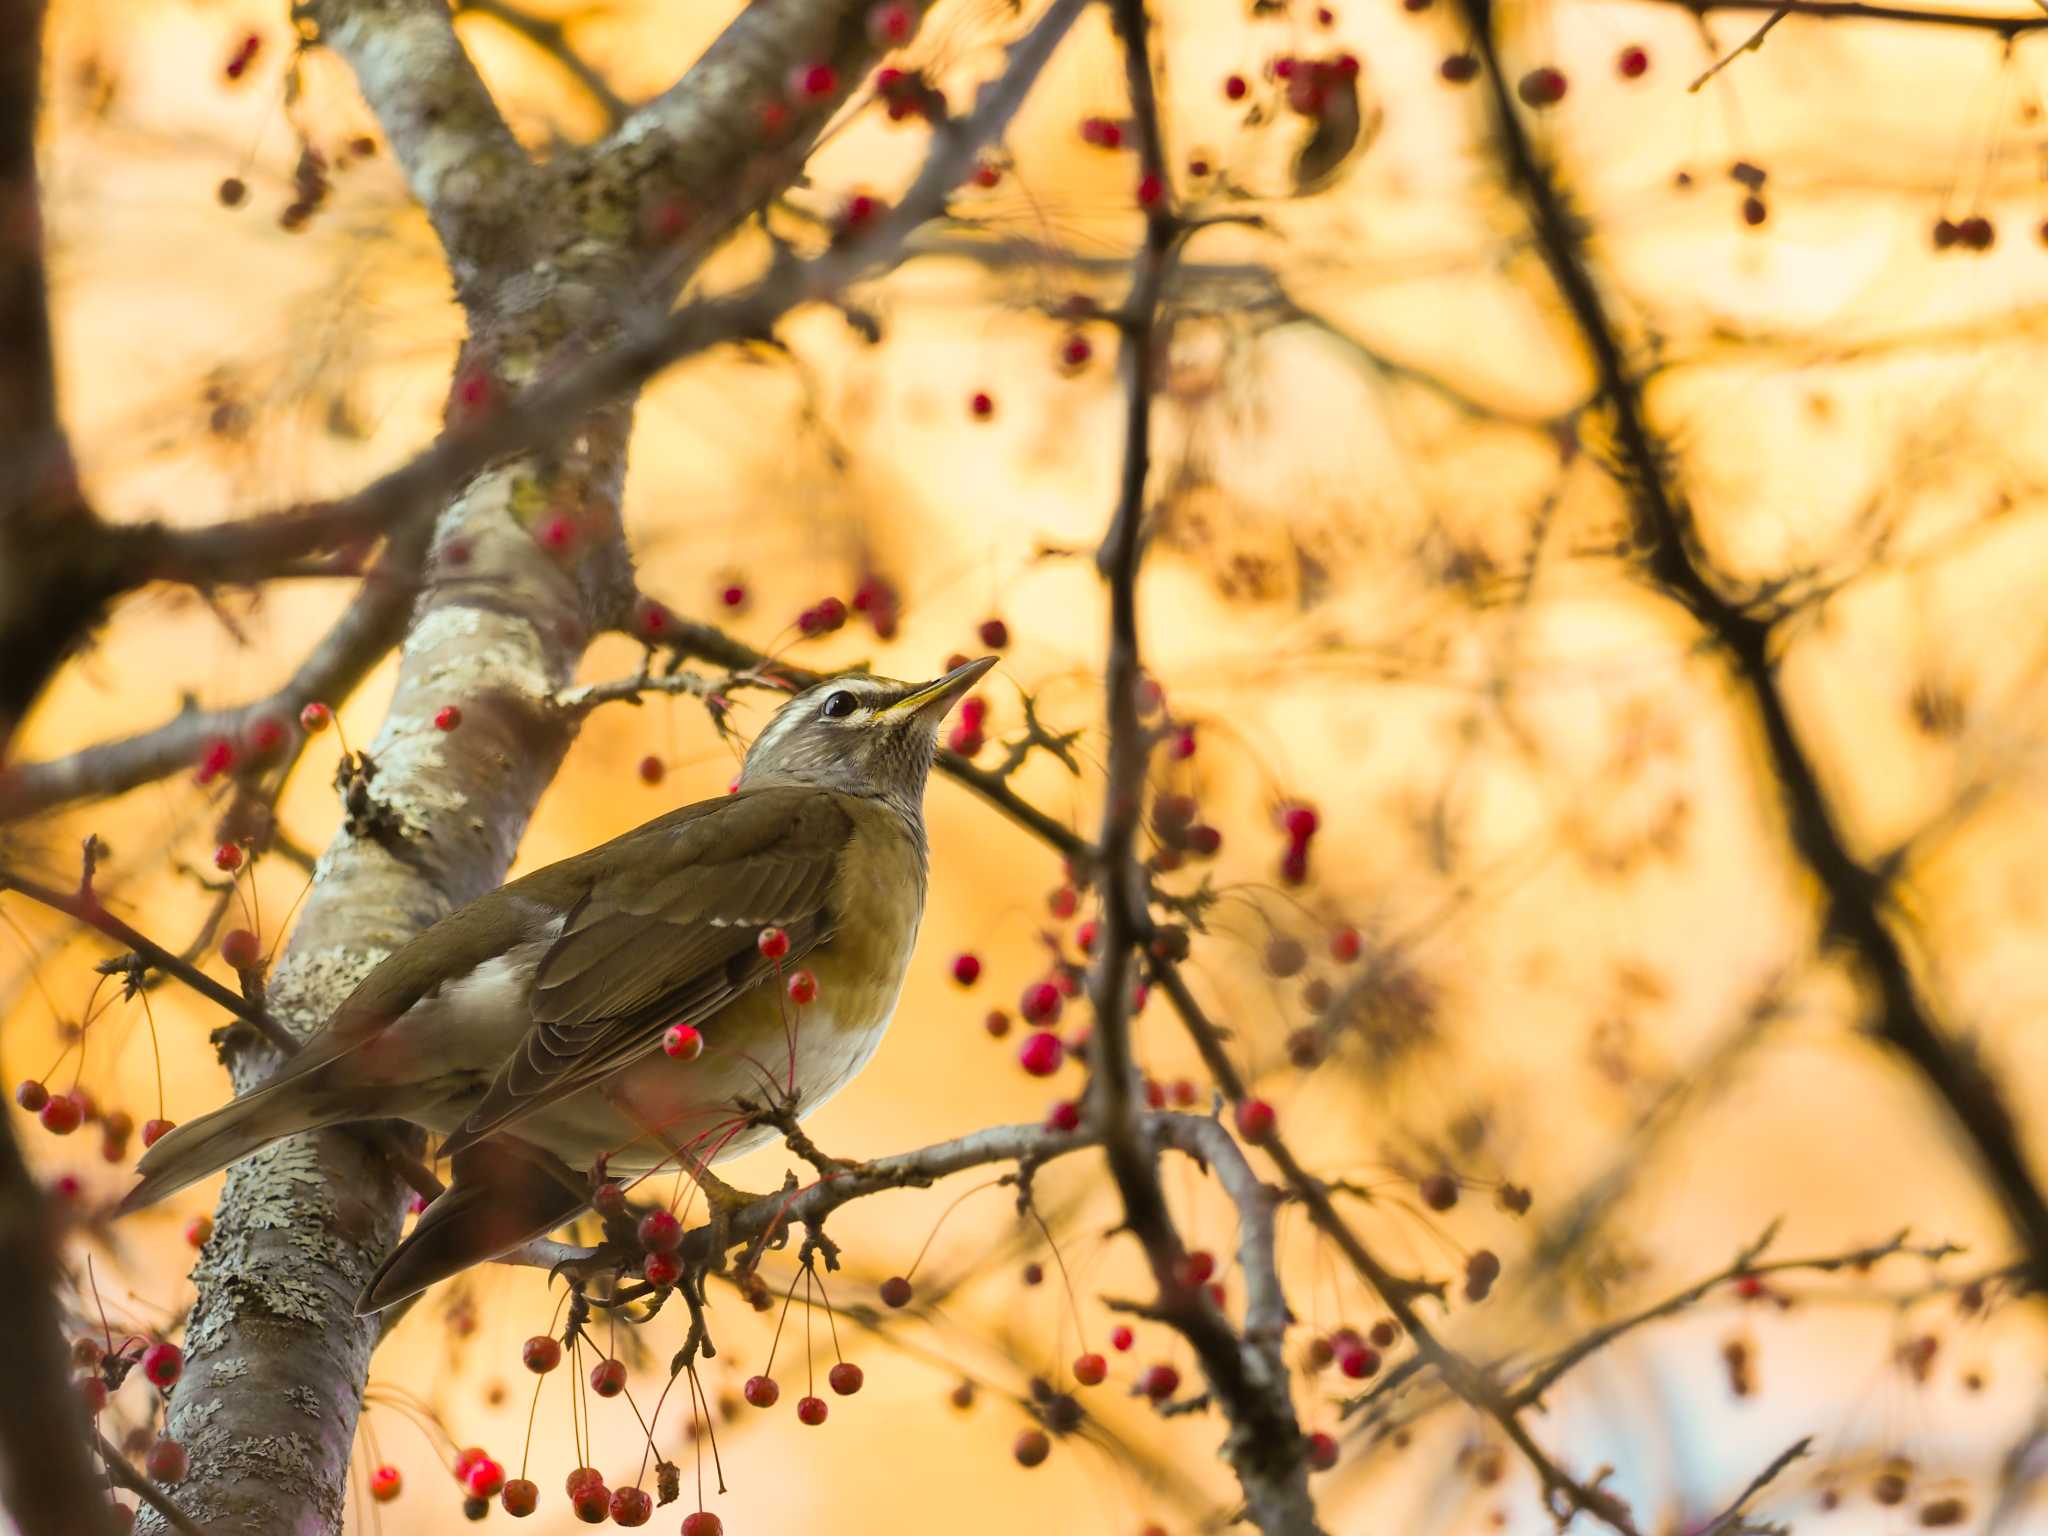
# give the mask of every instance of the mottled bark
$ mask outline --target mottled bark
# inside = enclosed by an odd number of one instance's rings
[[[617,513],[632,403],[609,405],[553,449],[503,462],[473,479],[440,516],[390,711],[370,751],[376,817],[341,832],[325,854],[270,991],[274,1010],[299,1035],[312,1031],[380,957],[458,904],[501,881],[533,809],[568,748],[577,716],[553,705],[593,632],[620,617],[633,589]],[[517,159],[437,0],[331,0],[314,8],[326,39],[347,55],[446,247],[472,324],[459,375],[516,390],[575,349],[603,345],[609,286],[626,273],[656,273],[664,307],[698,255],[801,165],[801,142],[779,157],[760,154],[757,104],[799,63],[828,58],[852,81],[868,63],[862,4],[766,0],[749,8],[676,88],[596,155],[537,170]],[[176,1491],[185,1509],[213,1531],[330,1532],[340,1528],[352,1444],[378,1323],[353,1316],[355,1295],[398,1237],[403,1191],[356,1136],[334,1132],[288,1140],[232,1170],[197,1272],[186,1376],[172,1396],[169,1431],[188,1445],[192,1472]],[[691,242],[650,268],[638,211],[651,185],[701,187]],[[269,1049],[237,1040],[231,1064],[238,1089],[260,1079],[274,1062]],[[533,537],[540,521],[560,517],[574,530],[566,548]],[[436,730],[434,714],[451,702],[463,711],[459,731]],[[820,102],[798,131],[805,142],[837,100]],[[522,217],[515,238],[503,223],[508,196]]]

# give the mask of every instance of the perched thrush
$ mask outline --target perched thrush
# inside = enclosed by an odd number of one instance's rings
[[[928,874],[922,800],[941,720],[995,661],[990,656],[921,685],[855,675],[822,683],[784,704],[753,744],[734,793],[672,811],[597,848],[530,873],[456,910],[377,965],[303,1051],[260,1087],[164,1136],[145,1153],[123,1211],[143,1207],[287,1135],[336,1124],[396,1117],[442,1135],[454,1180],[366,1289],[359,1309],[371,1312],[565,1223],[590,1201],[593,1168],[628,1176],[666,1165],[696,1172],[777,1135],[740,1105],[782,1104],[808,1114],[846,1084],[872,1056],[893,1014],[922,915]],[[664,1035],[679,1023],[701,1032],[702,1053],[684,1061],[663,1051]],[[788,987],[800,968],[815,977],[815,998],[799,1004]]]

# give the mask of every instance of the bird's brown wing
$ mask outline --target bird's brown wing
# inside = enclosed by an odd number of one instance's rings
[[[732,795],[686,818],[666,818],[620,840],[602,862],[584,855],[568,919],[537,967],[531,994],[532,1026],[502,1066],[482,1102],[442,1150],[451,1154],[587,1087],[632,1060],[658,1048],[665,1028],[680,1021],[705,1026],[731,999],[775,974],[776,964],[761,957],[756,939],[763,928],[780,926],[790,938],[785,970],[829,935],[833,917],[827,904],[840,855],[852,832],[852,821],[831,792],[780,786]]]

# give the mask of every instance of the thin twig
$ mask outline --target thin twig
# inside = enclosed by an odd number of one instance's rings
[[[118,1449],[103,1433],[95,1430],[94,1437],[106,1471],[112,1481],[134,1493],[160,1515],[165,1522],[184,1536],[207,1536],[206,1530],[195,1521],[153,1480],[135,1471]]]

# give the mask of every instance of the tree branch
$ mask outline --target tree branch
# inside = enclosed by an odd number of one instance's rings
[[[106,1473],[114,1483],[133,1492],[169,1525],[183,1536],[207,1536],[206,1532],[156,1483],[133,1468],[115,1445],[101,1432],[94,1430],[94,1438]]]
[[[0,767],[0,823],[27,817],[73,801],[111,796],[192,768],[213,741],[243,742],[254,722],[267,718],[293,731],[300,708],[313,700],[339,706],[399,640],[418,587],[418,574],[431,522],[417,517],[399,529],[390,547],[364,578],[357,595],[325,636],[310,650],[290,679],[270,695],[243,705],[209,710],[187,709],[161,725],[129,737],[98,743],[60,758]]]
[[[1508,178],[1528,208],[1537,244],[1590,352],[1614,421],[1615,438],[1645,571],[1713,639],[1751,705],[1782,800],[1792,845],[1821,888],[1829,937],[1846,949],[1876,995],[1875,1034],[1902,1054],[1937,1097],[1976,1154],[2028,1259],[2033,1288],[2048,1294],[2048,1201],[2029,1164],[2018,1129],[1997,1084],[1969,1044],[1948,1038],[1935,1020],[1883,911],[1883,881],[1853,857],[1789,713],[1775,670],[1773,617],[1760,617],[1721,595],[1695,547],[1692,514],[1670,468],[1670,454],[1649,424],[1642,394],[1591,268],[1579,223],[1552,170],[1540,161],[1520,121],[1494,40],[1492,0],[1460,0],[1489,82],[1498,144]]]

